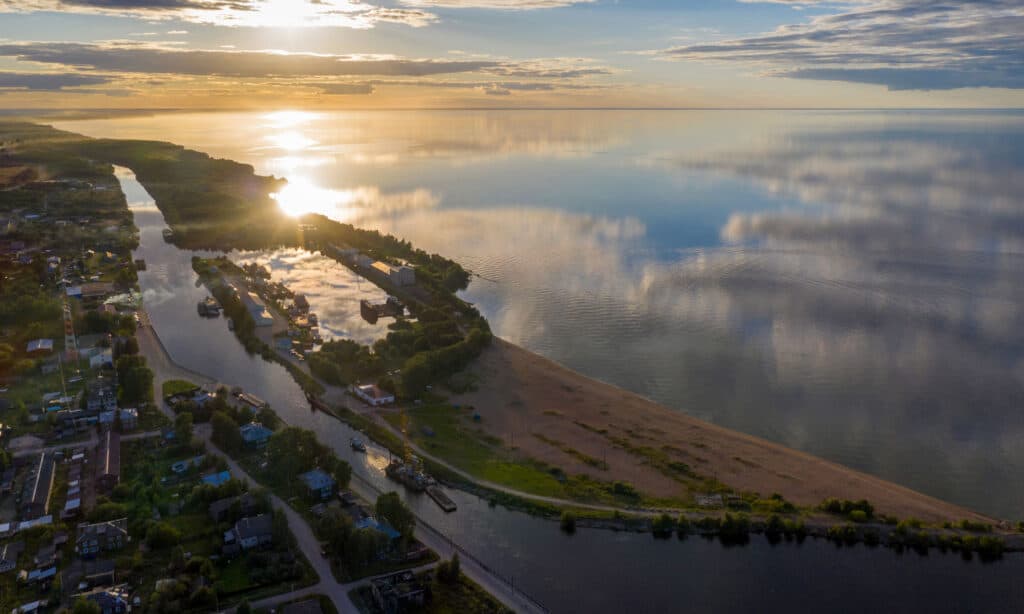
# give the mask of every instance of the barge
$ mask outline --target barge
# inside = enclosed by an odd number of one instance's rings
[[[435,484],[427,487],[426,492],[430,498],[434,500],[443,511],[447,513],[451,513],[457,509],[456,505],[441,488],[440,486]]]

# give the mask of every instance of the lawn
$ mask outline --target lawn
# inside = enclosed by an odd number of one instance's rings
[[[418,408],[408,411],[410,438],[423,449],[480,479],[545,496],[565,496],[569,494],[556,475],[543,465],[529,459],[517,458],[512,451],[493,438],[485,439],[485,435],[467,425],[460,411],[445,405],[438,405]],[[400,428],[401,418],[399,414],[386,414],[385,419],[396,428]],[[432,436],[426,434],[428,428]]]
[[[196,389],[198,386],[192,382],[174,379],[165,381],[162,386],[162,396],[165,397],[182,393],[186,393]]]

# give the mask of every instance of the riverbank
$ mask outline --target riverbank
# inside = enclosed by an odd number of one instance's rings
[[[993,523],[991,518],[956,505],[784,446],[711,424],[670,409],[631,392],[589,378],[513,344],[496,338],[469,370],[476,382],[476,389],[453,397],[451,402],[474,407],[481,419],[472,423],[487,436],[496,437],[514,447],[517,454],[540,460],[572,474],[581,473],[601,480],[626,481],[642,492],[668,498],[687,498],[702,494],[680,483],[666,467],[668,463],[683,463],[696,474],[707,477],[737,492],[777,493],[798,506],[814,507],[829,497],[869,500],[879,513],[903,518],[912,517],[931,522],[966,519]],[[599,459],[607,469],[599,469],[585,459]]]

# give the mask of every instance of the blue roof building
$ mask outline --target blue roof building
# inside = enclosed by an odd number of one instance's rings
[[[274,432],[265,427],[260,423],[256,422],[252,422],[239,428],[239,431],[245,445],[251,447],[264,447]]]
[[[328,499],[333,495],[336,484],[334,478],[324,471],[318,468],[316,468],[299,476],[307,488],[311,496],[322,499]]]
[[[231,480],[231,475],[229,471],[222,471],[218,473],[209,474],[201,477],[201,481],[205,484],[209,484],[213,486],[219,486]]]

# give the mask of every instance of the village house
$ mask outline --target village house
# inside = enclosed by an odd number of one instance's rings
[[[112,587],[95,589],[87,593],[80,594],[79,597],[83,597],[87,600],[97,605],[101,614],[125,614],[131,610],[129,603],[129,594],[125,587]]]
[[[252,422],[239,428],[239,432],[242,438],[244,445],[251,448],[261,448],[265,446],[274,432],[265,427],[260,423],[256,422]]]
[[[75,550],[82,559],[94,558],[101,552],[120,550],[128,539],[127,528],[128,524],[127,517],[116,520],[91,524],[83,523],[78,525]]]
[[[54,469],[53,455],[48,453],[40,456],[24,486],[22,494],[22,520],[30,520],[45,516],[49,513],[50,502],[55,474]]]
[[[247,493],[237,497],[230,497],[218,500],[211,503],[208,509],[209,514],[212,520],[219,522],[227,519],[232,508],[237,504],[238,506],[238,513],[244,516],[249,516],[257,509],[257,501],[251,494]]]
[[[353,386],[352,391],[355,395],[369,405],[376,407],[388,405],[395,402],[395,396],[388,392],[373,384],[361,385]]]
[[[334,478],[324,471],[318,468],[302,474],[299,477],[306,486],[308,495],[313,499],[327,500],[333,496],[336,484]]]
[[[19,556],[24,550],[25,546],[24,542],[17,541],[5,544],[0,548],[0,573],[6,573],[12,571],[16,568]]]
[[[268,514],[261,514],[253,517],[247,517],[240,519],[229,533],[233,533],[233,540],[241,549],[246,550],[270,544],[273,540],[273,525],[272,516]]]
[[[387,576],[371,580],[371,590],[374,601],[379,609],[386,614],[394,614],[419,607],[425,603],[427,588],[418,581],[412,571],[404,571]]]

